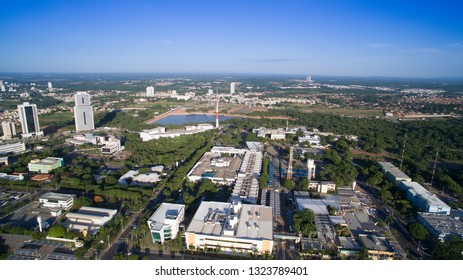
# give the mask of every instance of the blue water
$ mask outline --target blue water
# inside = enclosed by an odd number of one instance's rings
[[[192,123],[215,123],[215,115],[197,114],[192,114],[188,115],[171,115],[153,123],[153,124],[168,125],[178,125]],[[224,121],[229,119],[232,117],[222,116],[219,115],[219,121]]]

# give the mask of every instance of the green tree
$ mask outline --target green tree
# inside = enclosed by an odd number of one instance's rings
[[[422,224],[418,223],[414,223],[409,225],[409,232],[414,239],[422,240],[426,239],[429,235],[428,231],[426,229]]]
[[[463,240],[457,237],[453,236],[452,235],[449,239],[442,243],[441,242],[437,242],[431,253],[432,253],[435,258],[441,260],[463,260]]]
[[[90,198],[83,196],[80,197],[75,199],[73,205],[73,209],[78,209],[84,206],[91,206],[92,204],[92,200]]]
[[[51,227],[48,234],[50,235],[48,236],[60,238],[64,237],[66,233],[66,229],[63,226],[59,225],[55,225]]]
[[[300,212],[295,214],[293,218],[294,224],[294,228],[296,232],[301,232],[306,236],[311,236],[313,232],[315,232],[316,229],[315,224],[315,219],[313,211],[309,209],[305,209]]]
[[[293,190],[295,188],[295,184],[293,180],[289,180],[285,179],[283,186],[288,190]]]

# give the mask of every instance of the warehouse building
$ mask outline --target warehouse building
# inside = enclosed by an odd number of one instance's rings
[[[64,224],[71,230],[77,230],[83,233],[84,235],[89,234],[96,234],[99,230],[104,225],[114,218],[118,211],[114,209],[109,209],[83,206],[76,212],[71,212],[65,215],[67,219]]]

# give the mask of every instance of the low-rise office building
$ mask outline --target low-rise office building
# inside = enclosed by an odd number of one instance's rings
[[[220,252],[229,254],[234,253],[242,254],[255,253],[260,254],[267,253],[271,253],[273,248],[273,221],[272,208],[264,206],[244,204],[237,202],[230,203],[216,202],[207,202],[203,201],[197,210],[185,233],[186,245],[190,248],[202,249],[204,250],[213,249],[220,250]]]
[[[297,138],[299,143],[303,143],[307,142],[310,143],[311,146],[316,146],[316,147],[320,146],[321,140],[319,135],[305,135]]]
[[[401,181],[410,182],[413,180],[398,168],[391,163],[389,162],[378,162],[383,172],[387,179],[394,183],[397,186],[399,186]]]
[[[55,209],[68,210],[73,206],[74,196],[74,195],[65,194],[57,193],[50,192],[43,195],[39,198],[39,202],[41,206],[41,207],[46,208]]]
[[[403,190],[407,192],[407,199],[411,201],[420,211],[425,212],[432,213],[449,215],[450,213],[451,207],[435,196],[432,193],[416,182],[412,182],[402,181],[399,186]]]
[[[334,182],[330,181],[309,181],[308,188],[316,191],[320,193],[336,192],[336,185]]]
[[[11,161],[10,157],[6,156],[7,157],[0,157],[0,166],[8,166],[11,162]]]
[[[41,160],[33,160],[28,164],[28,168],[30,172],[47,173],[57,168],[62,167],[64,166],[64,162],[63,158],[49,157],[46,158]]]
[[[451,236],[455,236],[463,238],[463,222],[460,217],[461,216],[450,214],[452,215],[442,215],[430,213],[424,213],[420,212],[422,213],[418,213],[418,220],[429,232],[433,236],[443,242]]]
[[[12,174],[10,175],[6,173],[0,173],[0,179],[10,181],[20,181],[24,180],[24,176],[21,174],[16,175]]]
[[[179,227],[184,218],[185,206],[181,204],[162,203],[154,213],[147,221],[151,234],[152,239],[155,244],[157,242],[162,243],[167,240],[175,239],[179,231]]]
[[[173,129],[167,131],[165,127],[159,127],[151,129],[146,129],[141,131],[139,135],[142,141],[149,141],[154,139],[158,139],[166,137],[170,138],[174,138],[183,135],[189,135],[202,132],[209,130],[214,129],[214,126],[210,124],[198,124],[193,126],[185,126],[184,129]]]
[[[370,259],[377,260],[392,260],[394,256],[395,251],[389,243],[385,237],[374,234],[360,234],[358,238],[360,243],[368,251],[368,255]]]
[[[23,152],[26,150],[25,143],[19,142],[17,143],[1,144],[0,147],[0,154],[17,153]]]

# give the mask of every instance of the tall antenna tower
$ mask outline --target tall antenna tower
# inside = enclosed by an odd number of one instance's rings
[[[292,145],[290,148],[290,156],[288,166],[287,174],[287,178],[285,179],[290,180],[293,178],[293,152],[294,148]]]
[[[218,92],[217,90],[216,99],[216,129],[219,129],[219,97]]]
[[[402,170],[402,166],[404,157],[405,146],[407,137],[407,135],[406,133],[404,138],[403,145],[403,146],[401,158],[399,169]]]

